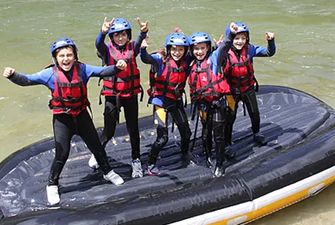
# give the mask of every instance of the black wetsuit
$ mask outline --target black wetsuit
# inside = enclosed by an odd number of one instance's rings
[[[134,95],[128,98],[125,98],[113,96],[105,96],[104,122],[104,128],[100,139],[104,148],[110,139],[114,136],[117,123],[119,122],[119,118],[120,108],[123,107],[124,111],[124,115],[130,139],[131,146],[132,150],[132,160],[140,158],[140,140],[138,124],[138,95]],[[110,56],[108,47],[104,41],[106,35],[100,32],[96,39],[96,46],[99,56],[102,60],[104,65],[108,65],[110,61]],[[142,32],[134,42],[133,47],[134,45],[134,58],[138,55],[140,47],[142,41],[146,36],[146,32]],[[120,51],[123,51],[124,46],[119,47],[115,45]]]

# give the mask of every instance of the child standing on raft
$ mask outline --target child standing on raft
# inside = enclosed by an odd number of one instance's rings
[[[138,124],[138,94],[143,92],[140,83],[140,72],[137,66],[136,57],[139,53],[141,44],[148,31],[148,22],[143,23],[137,18],[140,28],[140,33],[136,41],[131,41],[132,37],[131,33],[132,29],[131,24],[126,20],[122,18],[116,18],[110,21],[105,18],[101,30],[96,39],[96,48],[100,57],[105,65],[114,65],[121,61],[127,64],[125,70],[118,70],[115,77],[104,77],[101,95],[105,96],[104,123],[104,128],[100,139],[104,148],[110,139],[114,136],[116,127],[119,120],[120,107],[123,107],[127,129],[130,137],[132,162],[132,172],[131,176],[135,178],[144,176],[140,159],[140,140]],[[93,168],[97,166],[96,161],[93,154],[88,165]],[[107,34],[112,42],[107,46],[104,41]]]
[[[44,85],[51,90],[52,97],[49,103],[49,106],[53,113],[53,126],[55,146],[55,157],[51,166],[48,182],[46,189],[47,194],[47,198],[49,205],[55,205],[60,202],[60,198],[58,188],[60,175],[69,155],[71,138],[76,134],[82,138],[91,152],[92,152],[103,172],[103,178],[117,185],[121,185],[124,181],[120,176],[113,171],[108,161],[106,153],[99,140],[98,134],[91,118],[87,110],[90,104],[87,97],[87,82],[92,77],[97,77],[110,76],[114,75],[116,70],[123,70],[125,66],[123,63],[118,63],[114,66],[106,67],[99,67],[81,63],[78,61],[77,48],[74,42],[68,38],[62,38],[52,43],[50,50],[54,63],[55,64],[37,73],[29,75],[18,73],[13,68],[7,67],[4,70],[3,75],[14,83],[21,86]]]
[[[272,57],[275,53],[276,49],[274,37],[274,33],[268,32],[266,34],[266,39],[268,43],[267,48],[250,44],[250,34],[249,29],[245,23],[237,22],[238,30],[233,40],[233,45],[229,51],[228,57],[224,59],[222,64],[223,68],[223,72],[227,80],[236,101],[235,110],[231,111],[227,116],[227,125],[225,131],[227,145],[232,145],[232,135],[233,125],[236,119],[236,115],[239,101],[242,101],[246,106],[250,118],[254,141],[261,145],[263,145],[267,143],[266,139],[260,131],[260,118],[258,105],[256,96],[256,92],[258,88],[258,85],[254,75],[253,60],[254,57]],[[229,36],[230,29],[229,24],[226,29],[225,36]]]
[[[211,52],[212,46],[212,39],[206,32],[195,32],[189,36],[190,50],[190,54],[194,59],[190,65],[190,72],[188,81],[190,88],[190,94],[192,103],[196,108],[201,119],[202,127],[202,138],[204,153],[205,151],[207,165],[211,168],[213,164],[212,159],[212,131],[214,135],[216,158],[216,163],[214,171],[214,175],[218,177],[225,173],[224,161],[225,163],[225,136],[223,131],[226,123],[226,110],[234,110],[234,101],[230,93],[230,89],[224,76],[213,71],[213,64],[217,65],[217,63],[220,57],[227,57],[227,53],[231,46],[232,42],[231,34],[237,31],[237,26],[231,22],[229,35],[226,38],[215,51]]]
[[[187,77],[187,71],[188,67],[185,58],[189,45],[187,37],[182,33],[175,32],[168,35],[165,42],[165,51],[149,54],[146,49],[146,44],[143,45],[141,49],[141,60],[147,64],[151,64],[150,77],[150,88],[148,91],[150,97],[149,102],[154,108],[154,122],[157,132],[157,136],[156,141],[152,144],[148,162],[148,175],[157,175],[161,173],[156,165],[158,156],[160,151],[168,141],[167,114],[168,112],[171,116],[173,121],[177,126],[180,134],[181,140],[180,148],[182,153],[182,160],[187,163],[189,159],[188,153],[189,151],[189,143],[191,134],[186,113],[184,109],[184,105],[182,97],[186,83]]]

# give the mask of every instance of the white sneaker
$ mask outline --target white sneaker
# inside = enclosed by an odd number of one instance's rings
[[[103,177],[104,179],[111,182],[116,185],[120,185],[124,183],[124,182],[123,178],[116,173],[112,170],[108,173],[109,174],[103,175]]]
[[[56,185],[48,185],[46,188],[47,195],[47,199],[50,206],[56,205],[60,202],[60,198],[58,190],[58,186]]]
[[[93,154],[92,154],[88,162],[89,167],[93,169],[98,169],[99,167],[99,166]]]
[[[141,162],[138,158],[134,160],[132,160],[132,178],[138,178],[143,177],[143,172]]]

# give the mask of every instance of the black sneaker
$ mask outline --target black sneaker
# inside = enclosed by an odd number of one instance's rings
[[[266,145],[267,143],[267,141],[264,135],[259,132],[253,135],[254,142],[255,141],[257,144],[262,145]]]
[[[225,147],[225,152],[224,154],[227,159],[231,159],[235,158],[236,154],[236,151],[235,153],[230,145]]]
[[[147,174],[150,176],[155,176],[160,175],[160,170],[158,169],[159,168],[154,165],[156,164],[152,164],[148,166],[147,170]]]
[[[190,152],[182,152],[181,160],[182,162],[182,167],[188,167],[189,165],[193,165],[197,164],[197,161],[194,155]]]

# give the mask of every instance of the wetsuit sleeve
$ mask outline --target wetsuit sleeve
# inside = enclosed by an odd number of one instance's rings
[[[210,59],[212,63],[212,70],[214,74],[218,74],[220,65],[223,65],[225,62],[228,56],[228,52],[232,45],[233,36],[231,32],[229,32],[229,34],[224,40],[218,47],[218,48],[213,51],[210,57]]]
[[[268,41],[268,45],[267,48],[260,46],[256,46],[256,45],[252,48],[250,49],[254,51],[251,51],[251,56],[258,57],[270,57],[274,55],[276,51],[275,40],[273,39]]]
[[[25,86],[38,85],[38,83],[36,82],[30,81],[25,75],[18,73],[15,72],[12,76],[9,77],[9,80],[16,84],[21,86]]]
[[[152,54],[149,54],[146,49],[147,48],[141,48],[140,56],[143,63],[147,64],[151,64],[151,70],[156,73],[157,73],[158,76],[162,73],[163,69],[163,60],[160,54],[156,53]]]
[[[95,44],[97,51],[98,57],[101,58],[105,65],[107,62],[109,62],[109,56],[108,47],[105,43],[104,41],[106,36],[107,35],[101,32],[97,36]]]
[[[146,37],[147,36],[147,32],[140,32],[140,33],[137,38],[134,42],[134,51],[135,57],[140,53],[140,49],[142,42]]]
[[[148,53],[146,48],[141,48],[140,51],[140,57],[143,63],[148,64],[149,64],[153,65],[157,63],[155,59],[152,55],[153,54],[150,54]]]
[[[85,83],[87,83],[90,77],[101,77],[112,76],[121,71],[114,65],[113,65],[105,67],[88,65],[89,64],[82,64],[82,68],[85,72],[83,75],[83,79]]]
[[[51,68],[49,68],[33,74],[24,74],[15,72],[10,78],[9,76],[9,80],[18,85],[23,86],[40,85],[44,85],[48,87],[49,89],[53,89],[54,85],[53,74],[52,76],[53,73]]]
[[[104,69],[101,73],[100,76],[102,77],[113,76],[122,70],[118,69],[115,65],[111,65],[111,66],[104,67]]]

